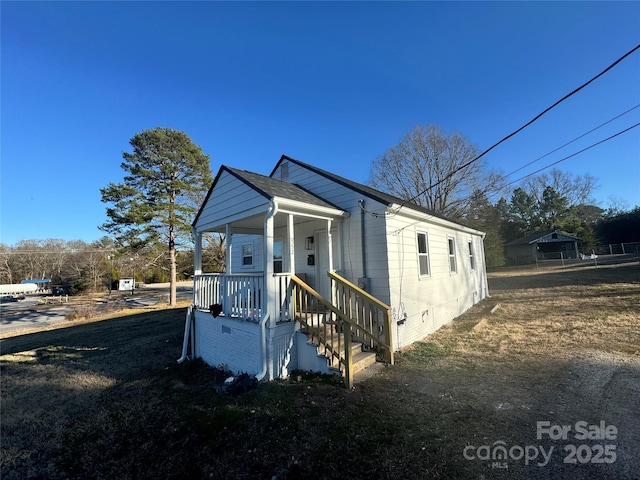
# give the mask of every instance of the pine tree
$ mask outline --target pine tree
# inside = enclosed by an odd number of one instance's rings
[[[114,235],[119,244],[133,249],[154,243],[163,243],[168,250],[170,289],[170,305],[176,305],[176,248],[190,240],[192,220],[212,181],[209,158],[184,132],[159,127],[136,134],[130,141],[133,153],[123,152],[124,161],[121,165],[126,174],[122,183],[111,183],[105,188],[101,189],[102,201],[111,204],[107,209],[108,222],[102,225],[101,229]]]

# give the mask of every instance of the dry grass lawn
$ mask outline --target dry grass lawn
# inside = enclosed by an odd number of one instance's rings
[[[491,297],[428,338],[397,355],[397,363],[348,391],[333,379],[300,375],[287,382],[271,382],[236,397],[215,392],[221,373],[196,362],[178,365],[185,309],[152,311],[1,340],[2,438],[0,461],[2,479],[295,479],[522,478],[639,479],[640,469],[640,266],[636,264],[551,270],[505,271],[490,274]],[[616,438],[576,440],[575,423],[615,425]],[[536,424],[540,421],[573,427],[566,439],[536,438]],[[503,461],[484,460],[482,451],[503,444],[512,454]],[[542,455],[526,461],[517,448],[532,454],[534,447],[551,453],[544,466]],[[605,457],[598,449],[609,444]],[[571,444],[579,451],[571,458]]]

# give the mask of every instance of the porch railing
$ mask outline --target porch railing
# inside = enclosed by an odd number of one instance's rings
[[[342,314],[352,321],[353,335],[354,340],[361,341],[367,348],[378,351],[383,358],[388,364],[393,365],[394,357],[392,333],[391,310],[389,306],[334,272],[328,272],[332,285],[333,302]]]
[[[321,295],[295,275],[291,275],[289,284],[291,295],[291,309],[294,313],[296,320],[300,322],[303,332],[307,334],[311,342],[319,346],[320,352],[326,356],[332,367],[338,368],[344,377],[345,385],[350,389],[353,385],[353,365],[351,343],[351,320]]]
[[[203,274],[194,276],[194,303],[197,308],[207,310],[214,304],[222,304],[222,312],[225,316],[229,316],[258,321],[261,316],[261,301],[265,293],[263,273],[256,274]]]
[[[277,322],[285,322],[292,321],[294,317],[292,297],[292,290],[291,281],[292,275],[287,273],[279,273],[274,275],[275,298],[277,302]]]
[[[332,366],[340,370],[348,387],[353,385],[352,339],[363,343],[366,348],[378,351],[386,363],[393,364],[394,358],[390,307],[334,272],[328,272],[332,285],[333,303],[318,293],[295,274],[275,274],[273,285],[276,290],[272,297],[278,302],[276,316],[279,322],[297,320],[313,342],[317,344]],[[212,304],[221,304],[223,315],[258,321],[262,316],[262,300],[267,298],[263,274],[197,274],[194,279],[194,304],[199,309],[208,310]]]

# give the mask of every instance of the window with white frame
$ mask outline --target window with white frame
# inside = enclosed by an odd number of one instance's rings
[[[420,276],[429,276],[430,274],[428,239],[427,233],[423,232],[417,232],[417,238],[419,273]]]
[[[273,246],[273,263],[274,273],[283,273],[283,239],[275,239]]]
[[[242,250],[242,266],[244,267],[248,267],[253,266],[253,244],[243,244],[241,248]]]
[[[448,237],[448,249],[450,269],[450,273],[457,273],[457,262],[456,258],[455,239],[451,237]]]
[[[476,270],[476,262],[474,254],[473,246],[473,242],[468,242],[469,254],[470,264],[471,270]]]

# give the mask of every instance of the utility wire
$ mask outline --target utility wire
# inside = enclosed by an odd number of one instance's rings
[[[489,194],[494,188],[495,182],[480,191],[475,192],[465,199],[479,198],[484,195],[490,197],[494,196],[505,187],[524,179],[561,162],[614,138],[624,133],[639,125],[636,124],[614,135],[561,159],[534,172],[502,185],[494,192]],[[511,172],[501,178],[506,178],[554,153],[610,123],[640,107],[640,103],[580,135],[547,153],[531,161]],[[361,203],[359,205],[362,211],[374,218],[378,218],[389,214],[385,213],[382,214],[366,210]],[[399,209],[392,213],[397,213]]]
[[[510,176],[554,153],[597,130],[623,116],[634,110],[640,106],[639,104],[621,113],[614,117],[571,140],[543,155],[531,161],[511,172],[501,177],[505,179]],[[486,195],[494,189],[494,185],[499,182],[499,180],[488,186],[482,190],[467,197],[468,199]],[[500,186],[496,192],[489,194],[489,196],[493,196],[497,194],[499,190],[518,181],[527,177],[526,176],[519,179]]]
[[[550,155],[556,152],[595,131],[619,118],[628,113],[639,107],[640,107],[640,104],[637,105],[616,116],[605,122],[562,145],[530,162],[507,174],[503,177],[508,177]]]
[[[516,130],[500,140],[468,162],[458,167],[444,178],[428,187],[416,195],[402,203],[394,213],[398,213],[403,206],[419,197],[431,189],[439,185],[458,172],[469,166],[484,156],[496,147],[520,132],[529,126],[558,105],[577,93],[584,88],[609,71],[622,61],[640,48],[639,44],[619,58],[595,76],[560,99],[537,115],[528,122]]]
[[[546,169],[556,165],[571,158],[580,154],[586,151],[610,140],[623,134],[639,126],[640,126],[640,122],[639,122],[631,126],[591,145],[569,155],[564,157],[541,168],[524,176],[523,176],[504,185],[505,187],[512,184],[516,183],[524,179],[534,175]],[[493,195],[499,192],[495,192]]]

